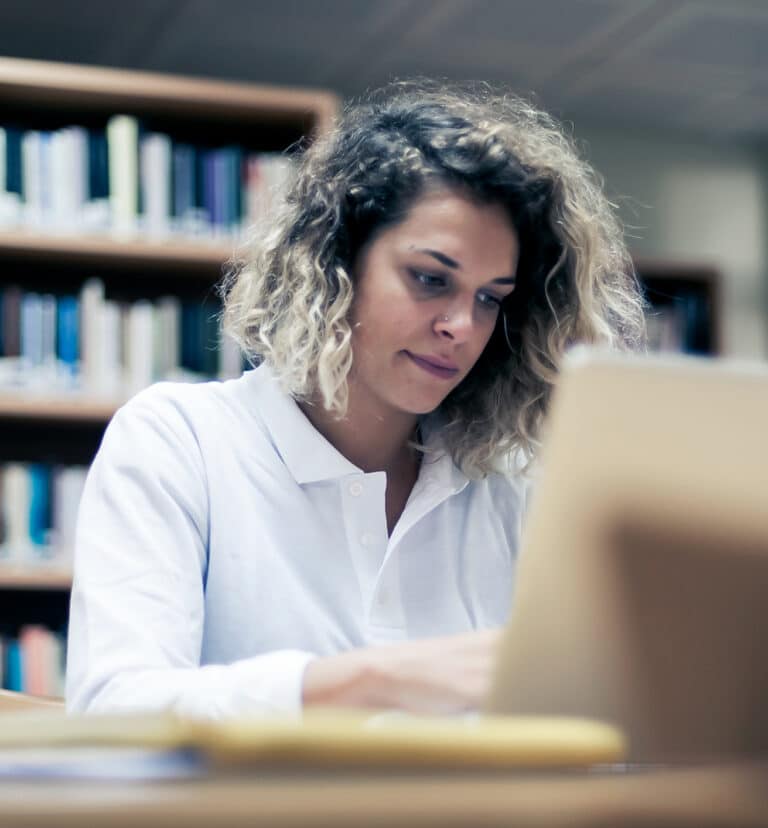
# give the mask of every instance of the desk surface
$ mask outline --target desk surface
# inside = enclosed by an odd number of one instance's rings
[[[144,828],[175,825],[226,828],[248,824],[279,828],[387,826],[402,828],[517,825],[536,826],[696,826],[768,826],[768,762],[724,767],[646,769],[625,774],[578,773],[484,774],[388,774],[291,772],[287,773],[255,771],[248,774],[228,775],[198,781],[142,783],[0,781],[0,825],[51,828],[55,826],[140,826]]]

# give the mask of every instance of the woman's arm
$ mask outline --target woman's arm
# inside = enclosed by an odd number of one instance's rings
[[[298,650],[279,650],[224,665],[200,666],[204,624],[204,583],[207,567],[208,503],[206,473],[195,435],[177,399],[179,392],[156,387],[137,396],[113,418],[89,474],[80,507],[75,548],[75,570],[69,624],[66,697],[70,712],[145,711],[169,709],[184,715],[214,717],[261,712],[299,712],[304,669],[314,655]]]

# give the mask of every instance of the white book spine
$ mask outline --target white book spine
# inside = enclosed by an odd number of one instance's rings
[[[137,392],[151,384],[153,379],[153,306],[148,300],[140,300],[131,304],[128,313],[127,348],[126,357],[127,379],[127,393],[132,394]]]
[[[118,236],[133,236],[137,230],[138,196],[138,122],[133,116],[115,115],[109,121],[107,127],[110,202],[112,215],[112,229]]]
[[[123,335],[123,323],[120,303],[106,299],[101,305],[100,334],[103,345],[102,370],[99,382],[99,391],[102,395],[112,397],[120,396],[124,393],[125,373],[123,347],[122,343]]]
[[[72,196],[71,179],[71,163],[70,150],[66,130],[58,130],[51,135],[50,164],[51,230],[55,232],[65,232],[69,229],[68,222],[73,222],[74,218],[69,204]]]
[[[64,566],[71,565],[73,556],[76,524],[80,501],[88,471],[87,467],[72,466],[70,467],[57,467],[53,472],[52,504],[53,540],[57,562]]]
[[[64,698],[65,693],[64,647],[63,639],[56,634],[52,634],[50,642],[50,666],[51,684],[47,695]]]
[[[95,394],[99,393],[101,381],[104,371],[104,346],[102,340],[102,309],[104,302],[104,283],[99,279],[90,279],[84,284],[80,294],[81,368],[84,390],[88,393]]]
[[[74,173],[72,178],[73,190],[73,205],[76,212],[75,221],[78,228],[82,227],[84,211],[88,198],[88,177],[89,173],[88,166],[88,134],[86,129],[82,127],[72,127],[68,130],[72,147],[73,169]]]
[[[51,138],[52,224],[53,229],[60,232],[70,233],[80,228],[83,214],[83,209],[86,193],[86,175],[87,175],[85,150],[87,143],[87,132],[81,127],[69,127],[55,132]]]
[[[160,380],[168,378],[177,372],[180,366],[180,318],[181,308],[180,301],[175,297],[162,297],[158,302],[156,310],[159,317],[159,326],[160,340],[157,344],[156,362],[157,368],[155,378]]]
[[[43,223],[43,202],[41,190],[42,184],[42,168],[41,136],[39,131],[31,130],[23,133],[21,146],[22,154],[22,198],[24,206],[24,221],[27,226],[38,229]]]
[[[144,138],[141,143],[140,157],[144,215],[144,229],[148,236],[155,238],[166,238],[170,233],[170,220],[171,208],[170,204],[171,142],[167,135],[154,133]]]
[[[6,465],[3,470],[3,507],[5,515],[6,535],[4,558],[9,563],[18,564],[27,559],[31,553],[31,541],[29,533],[29,522],[31,491],[31,486],[27,466],[23,464],[12,463]]]

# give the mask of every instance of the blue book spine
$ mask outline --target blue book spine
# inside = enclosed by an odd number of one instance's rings
[[[89,200],[104,199],[109,198],[109,170],[108,143],[105,129],[95,129],[88,132],[88,196]]]
[[[18,640],[10,640],[7,645],[6,668],[6,679],[5,684],[7,689],[16,692],[24,692],[24,686],[23,654]]]
[[[63,296],[57,300],[57,351],[58,359],[67,366],[70,373],[76,373],[80,358],[79,347],[79,303],[77,297],[71,296]]]
[[[204,176],[205,174],[204,187],[205,208],[212,229],[220,223],[219,205],[216,198],[216,154],[214,150],[204,153]]]
[[[44,464],[29,464],[30,488],[29,534],[32,543],[36,546],[43,547],[47,545],[51,524],[51,468]]]
[[[219,308],[217,304],[211,301],[205,301],[202,306],[201,311],[203,362],[202,368],[205,375],[212,377],[217,376],[219,365]]]
[[[194,150],[187,144],[174,144],[172,152],[172,215],[177,219],[184,219],[194,207],[195,198],[194,185]]]
[[[205,161],[206,151],[198,147],[193,148],[194,160],[194,201],[195,207],[199,210],[203,210],[206,208],[205,197]]]
[[[22,191],[22,130],[14,127],[6,127],[6,191],[16,193],[21,195]]]
[[[233,208],[234,222],[237,227],[241,226],[244,216],[243,208],[244,198],[244,150],[237,146],[234,150],[232,170],[231,172],[233,187]]]
[[[241,152],[237,146],[226,148],[225,192],[226,200],[227,227],[233,230],[236,229],[240,221],[240,207],[241,197],[240,186]]]
[[[186,301],[182,303],[181,312],[181,364],[183,368],[195,372],[201,372],[204,366],[203,337],[202,331],[203,325],[202,307],[199,303]]]
[[[24,293],[21,300],[21,355],[30,366],[41,366],[43,359],[43,312],[42,297],[35,293]]]

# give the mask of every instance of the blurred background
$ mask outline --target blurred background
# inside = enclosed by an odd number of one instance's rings
[[[244,225],[262,209],[286,172],[282,150],[312,130],[323,129],[342,101],[395,78],[417,75],[502,83],[564,119],[585,155],[599,171],[627,229],[628,242],[650,303],[648,318],[653,348],[763,361],[768,357],[768,105],[768,0],[198,0],[5,0],[0,8],[0,580],[0,685],[50,695],[59,693],[69,585],[72,526],[84,476],[108,420],[120,400],[157,378],[229,376],[240,371],[239,356],[218,339],[212,286]],[[124,69],[258,85],[256,92],[170,83]],[[51,61],[93,67],[75,74]]]
[[[330,89],[347,98],[391,79],[415,74],[502,82],[573,123],[573,132],[605,180],[627,226],[632,250],[640,257],[717,270],[720,275],[718,351],[729,355],[762,359],[768,354],[766,278],[766,182],[768,174],[768,4],[763,0],[281,0],[134,0],[130,3],[89,0],[9,0],[0,7],[0,55],[204,76],[241,81]]]

